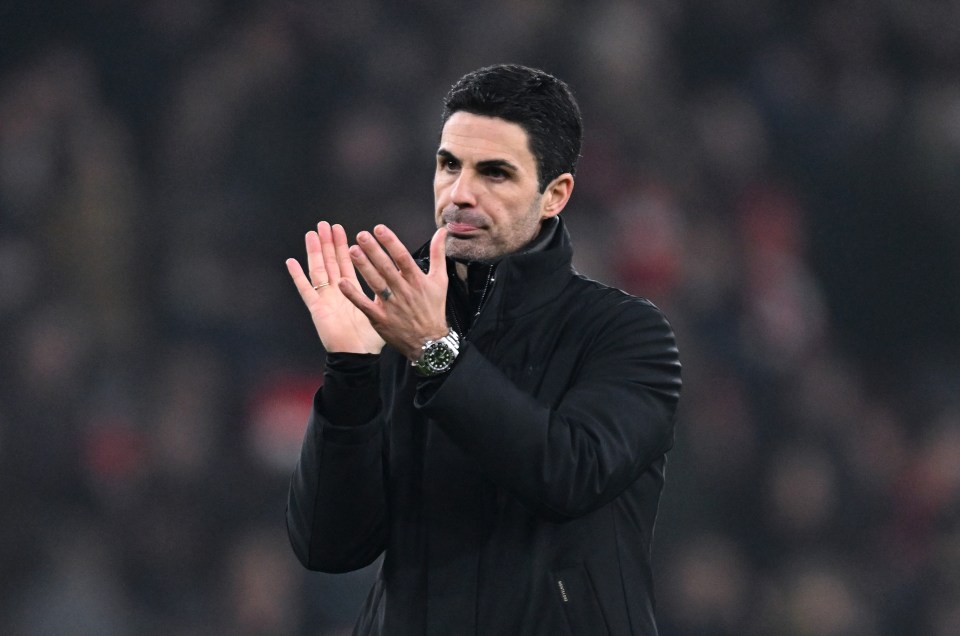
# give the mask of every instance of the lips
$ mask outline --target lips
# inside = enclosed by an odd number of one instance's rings
[[[456,235],[473,233],[479,230],[477,226],[467,223],[447,222],[446,227],[449,232]]]
[[[449,233],[456,236],[463,236],[473,234],[482,230],[486,225],[486,219],[483,215],[471,210],[455,209],[443,211],[441,218]]]

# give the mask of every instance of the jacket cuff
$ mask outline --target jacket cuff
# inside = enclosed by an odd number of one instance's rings
[[[326,420],[338,427],[348,427],[359,426],[372,420],[380,409],[379,387],[380,379],[379,355],[369,354],[333,353],[328,355],[324,375],[324,384],[315,396],[314,405],[315,410],[323,415]]]

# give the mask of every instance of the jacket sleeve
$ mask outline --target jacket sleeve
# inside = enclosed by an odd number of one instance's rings
[[[680,389],[680,365],[674,334],[660,312],[651,304],[634,298],[620,305],[606,324],[578,334],[585,340],[576,347],[581,358],[569,387],[555,405],[544,405],[519,388],[475,347],[466,343],[453,369],[443,383],[417,395],[417,405],[467,453],[473,457],[490,478],[551,519],[573,518],[589,513],[617,497],[673,445],[674,416]]]
[[[288,535],[297,558],[308,569],[333,573],[351,571],[365,566],[374,561],[384,549],[387,525],[383,457],[383,420],[378,407],[372,408],[372,416],[360,423],[334,424],[324,400],[324,391],[333,388],[329,379],[317,394],[307,428],[298,463],[291,480],[286,515]],[[347,397],[355,399],[366,392],[369,404],[377,405],[377,384],[367,387],[355,387],[345,392]]]

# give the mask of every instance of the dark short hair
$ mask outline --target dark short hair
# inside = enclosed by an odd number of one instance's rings
[[[477,115],[495,117],[520,125],[527,134],[531,151],[537,163],[539,189],[542,193],[548,184],[559,175],[568,172],[575,175],[582,139],[582,120],[578,105],[569,88],[563,81],[543,71],[515,64],[505,64],[481,68],[465,75],[452,86],[444,101],[442,125],[456,112],[462,111]]]

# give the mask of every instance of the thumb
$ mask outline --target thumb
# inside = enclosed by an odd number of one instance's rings
[[[439,277],[446,278],[447,270],[445,259],[447,230],[446,228],[439,228],[432,237],[430,245],[430,265],[428,275],[431,277]]]

